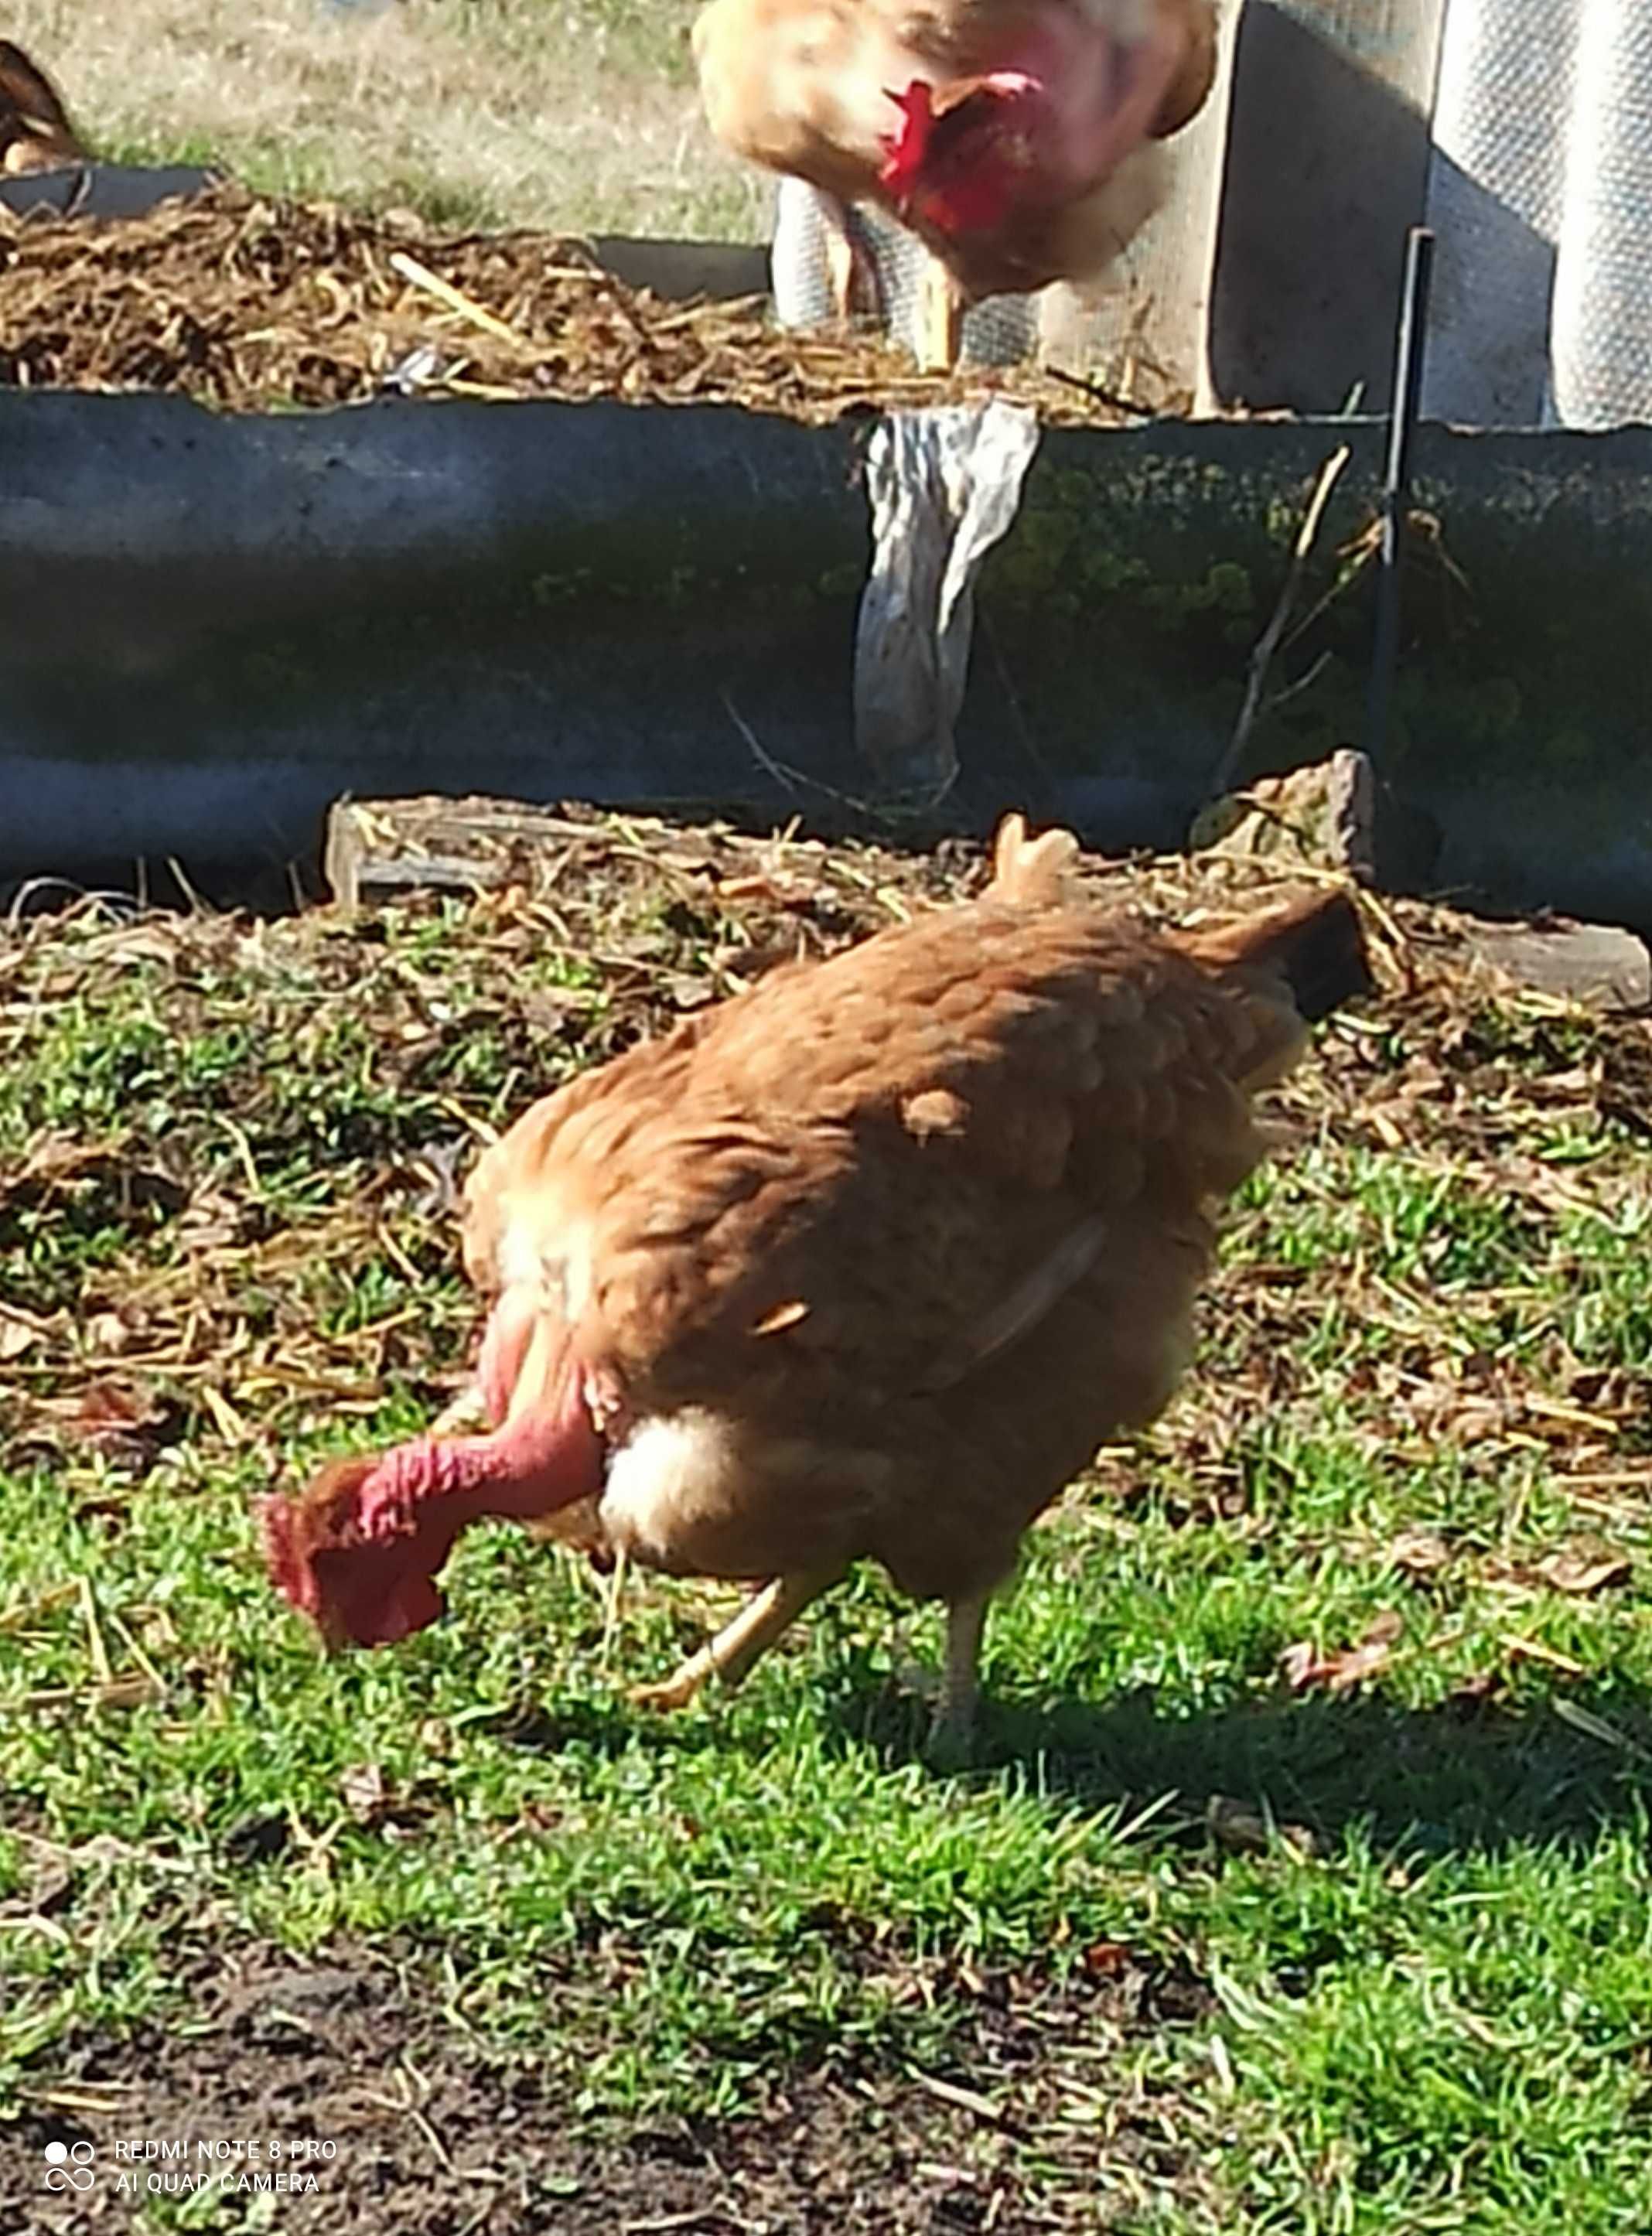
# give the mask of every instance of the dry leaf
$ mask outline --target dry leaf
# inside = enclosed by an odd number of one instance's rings
[[[73,1417],[73,1427],[77,1432],[94,1438],[111,1431],[123,1431],[139,1425],[145,1419],[148,1410],[129,1390],[109,1383],[93,1383],[84,1390]]]
[[[0,1363],[9,1363],[20,1358],[41,1341],[41,1331],[22,1320],[5,1314],[0,1317]]]
[[[379,1765],[369,1763],[353,1766],[344,1772],[339,1781],[341,1799],[352,1817],[364,1828],[378,1831],[386,1841],[402,1841],[417,1837],[420,1819],[428,1813],[427,1805],[415,1796],[396,1793]]]
[[[1435,1575],[1450,1562],[1451,1549],[1444,1539],[1435,1532],[1421,1528],[1412,1528],[1402,1531],[1387,1549],[1391,1562],[1406,1575],[1418,1579]]]
[[[131,1348],[136,1333],[124,1312],[115,1308],[104,1308],[90,1313],[84,1322],[84,1336],[87,1350],[94,1355],[107,1356],[117,1354]]]
[[[1334,1693],[1351,1688],[1384,1667],[1403,1628],[1401,1616],[1387,1610],[1377,1617],[1358,1644],[1349,1648],[1325,1654],[1307,1641],[1287,1647],[1279,1658],[1281,1671],[1292,1689],[1298,1692],[1321,1688]]]
[[[1629,1581],[1633,1568],[1629,1558],[1600,1548],[1580,1547],[1558,1550],[1537,1563],[1534,1574],[1555,1590],[1572,1596],[1587,1597]]]
[[[1451,1715],[1464,1721],[1473,1720],[1502,1689],[1502,1677],[1496,1672],[1479,1672],[1460,1681],[1449,1692],[1444,1705]]]
[[[1109,1940],[1102,1940],[1089,1945],[1083,1951],[1082,1961],[1085,1970],[1096,1976],[1109,1976],[1122,1971],[1131,1962],[1131,1951],[1126,1944]]]
[[[822,888],[816,883],[781,875],[756,871],[722,878],[714,888],[719,899],[727,902],[755,901],[785,908],[804,908],[822,898]]]
[[[359,1824],[368,1826],[381,1819],[389,1809],[389,1791],[381,1766],[370,1763],[352,1766],[341,1774],[339,1792],[347,1810]]]

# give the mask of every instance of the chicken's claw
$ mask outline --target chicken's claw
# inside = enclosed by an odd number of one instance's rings
[[[740,1685],[763,1654],[784,1634],[805,1607],[840,1579],[845,1568],[839,1563],[778,1577],[760,1590],[716,1635],[683,1661],[670,1677],[658,1683],[631,1689],[629,1697],[635,1706],[670,1713],[688,1705],[714,1674],[731,1691]]]
[[[715,1667],[708,1647],[701,1648],[684,1661],[668,1680],[628,1688],[627,1698],[633,1706],[658,1713],[673,1713],[688,1706],[714,1672]]]

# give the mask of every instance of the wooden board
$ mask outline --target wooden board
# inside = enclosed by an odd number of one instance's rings
[[[372,905],[411,891],[475,896],[519,883],[538,886],[565,847],[589,836],[589,827],[543,806],[481,796],[455,799],[427,795],[373,800],[339,799],[328,812],[324,856],[324,871],[334,901],[346,909]]]
[[[1155,371],[1146,392],[1164,389],[1192,398],[1195,413],[1208,414],[1214,406],[1208,358],[1211,285],[1220,220],[1238,26],[1242,0],[1223,0],[1216,80],[1200,115],[1168,144],[1168,199],[1127,253],[1116,293],[1087,323],[1084,350],[1090,369],[1127,394],[1134,391],[1134,359],[1139,356]],[[1064,362],[1058,339],[1048,353],[1052,362]]]

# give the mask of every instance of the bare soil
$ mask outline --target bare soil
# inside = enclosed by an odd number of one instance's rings
[[[1125,2228],[1150,2192],[1175,2191],[1201,2179],[1160,2102],[1109,2080],[1105,2048],[1204,2016],[1212,2000],[1201,1983],[1103,1943],[1069,1983],[951,1968],[922,1979],[924,1997],[945,1996],[960,2022],[951,2064],[933,2075],[859,2067],[850,2055],[783,2077],[751,2116],[599,2130],[569,2114],[565,2093],[533,2063],[507,2064],[431,2018],[434,2001],[375,1963],[347,1956],[306,1965],[267,1949],[198,1952],[181,1985],[187,2032],[144,2024],[128,2041],[86,2041],[55,2062],[54,2084],[0,2142],[0,2233],[108,2232],[132,2223],[141,2200],[118,2188],[117,2138],[186,2142],[189,2155],[124,2169],[162,2182],[200,2169],[195,2142],[248,2138],[336,2144],[335,2156],[291,2162],[318,2186],[280,2198],[279,2226],[334,2236],[454,2236],[539,2231],[578,2236],[760,2230],[776,2236],[943,2236]],[[96,2187],[81,2197],[47,2196],[43,2186],[45,2146],[85,2140],[96,2150]]]

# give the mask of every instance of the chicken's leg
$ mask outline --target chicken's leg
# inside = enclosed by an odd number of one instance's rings
[[[833,312],[835,319],[847,327],[861,318],[880,321],[883,307],[876,263],[853,229],[849,207],[837,197],[818,191],[815,197],[824,232],[824,250]]]
[[[615,1640],[617,1634],[629,1566],[628,1557],[624,1546],[621,1545],[615,1551],[612,1568],[603,1595],[603,1624],[598,1659],[599,1668],[607,1672]]]
[[[918,281],[918,356],[921,369],[926,372],[951,372],[956,369],[961,350],[964,307],[963,297],[951,273],[938,259],[925,252]]]
[[[947,1634],[941,1688],[932,1717],[928,1746],[931,1759],[940,1762],[960,1762],[971,1753],[978,1693],[978,1661],[991,1596],[986,1593],[948,1604]]]
[[[714,1674],[730,1690],[739,1686],[761,1656],[780,1638],[806,1607],[839,1581],[846,1570],[842,1563],[785,1575],[763,1588],[713,1639],[682,1662],[672,1676],[658,1684],[635,1688],[629,1696],[635,1704],[667,1711],[681,1707],[693,1700]]]

